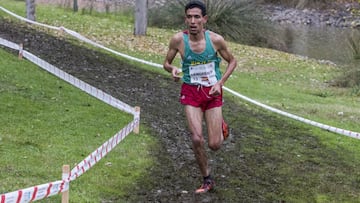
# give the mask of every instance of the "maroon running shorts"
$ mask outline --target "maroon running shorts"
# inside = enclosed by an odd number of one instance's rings
[[[210,96],[209,93],[211,87],[209,87],[198,85],[191,85],[184,83],[183,83],[181,88],[180,99],[180,103],[184,105],[190,105],[196,107],[200,107],[204,113],[204,111],[213,108],[223,106],[222,91],[220,95],[216,96]]]

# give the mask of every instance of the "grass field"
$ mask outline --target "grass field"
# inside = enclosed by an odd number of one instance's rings
[[[38,67],[25,60],[21,60],[0,48],[0,104],[0,158],[1,162],[0,185],[0,194],[61,179],[61,173],[62,165],[69,164],[71,169],[131,121],[134,116],[121,112],[42,70]],[[72,189],[71,200],[75,202],[91,201],[100,202],[103,197],[108,197],[115,193],[118,197],[124,195],[133,181],[141,177],[145,169],[151,165],[151,157],[146,156],[148,150],[155,145],[155,141],[146,132],[144,127],[142,132],[137,135],[132,133],[94,167],[71,184]],[[50,201],[59,201],[60,196],[50,197]],[[139,152],[145,156],[138,156]],[[145,142],[147,147],[142,147]],[[97,185],[96,189],[92,185]],[[83,191],[88,191],[84,195]]]
[[[353,109],[360,109],[359,95],[353,93],[353,89],[343,89],[329,86],[330,81],[342,73],[341,67],[335,67],[282,52],[254,47],[244,46],[240,44],[228,43],[235,56],[239,61],[239,65],[233,76],[225,85],[230,88],[260,102],[303,117],[337,127],[355,131],[360,131],[358,124],[360,120],[360,111],[353,111]],[[155,28],[148,28],[147,36],[134,37],[133,30],[132,17],[122,17],[118,15],[107,15],[103,14],[91,15],[83,15],[52,7],[38,7],[38,21],[57,26],[63,26],[74,30],[103,45],[126,54],[157,63],[162,64],[170,38],[177,30],[167,30]],[[13,10],[20,12],[21,4],[19,3]],[[145,67],[149,70],[159,71],[155,68]],[[180,65],[179,57],[175,63]]]
[[[72,165],[80,161],[129,122],[131,117],[112,108],[59,80],[26,61],[20,61],[15,57],[0,48],[0,103],[0,127],[0,159],[4,163],[0,169],[0,193],[6,192],[33,185],[59,179],[61,175],[61,165],[66,164]],[[230,88],[260,102],[287,112],[329,125],[358,132],[360,131],[360,97],[351,90],[329,86],[329,82],[342,72],[341,68],[320,63],[313,60],[273,50],[228,43],[239,63],[239,67],[225,85]],[[148,35],[144,37],[133,37],[132,17],[124,17],[120,15],[102,14],[84,15],[60,8],[38,5],[37,10],[37,21],[51,25],[62,26],[74,30],[99,43],[126,54],[161,64],[166,51],[169,37],[177,31],[154,28],[148,28]],[[81,186],[82,190],[72,190],[72,201],[96,199],[100,201],[103,196],[121,195],[131,188],[131,184],[143,174],[143,170],[152,163],[151,157],[140,156],[156,145],[156,140],[148,134],[145,128],[140,135],[131,135],[126,139],[96,167],[73,183]],[[341,135],[328,140],[328,133],[321,130],[314,130],[314,132],[324,144],[335,151],[344,148],[352,156],[345,156],[344,163],[351,166],[360,160],[358,140],[345,138]],[[18,1],[0,0],[2,6],[21,15],[24,13],[24,2]],[[162,71],[141,64],[142,68],[162,73]],[[95,183],[106,186],[98,188],[91,187]],[[127,171],[132,169],[131,173],[116,173],[113,171]],[[326,198],[319,196],[319,202],[326,202]],[[269,153],[276,153],[276,149],[269,149]],[[0,16],[10,17],[1,11]],[[53,35],[54,31],[47,31]],[[287,173],[285,167],[283,173]],[[60,197],[54,197],[55,201]]]

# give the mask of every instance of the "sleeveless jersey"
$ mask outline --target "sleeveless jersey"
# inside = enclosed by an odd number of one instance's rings
[[[201,85],[209,87],[214,85],[221,77],[220,66],[221,58],[217,56],[217,54],[213,47],[210,37],[209,31],[207,29],[205,32],[205,39],[206,43],[204,51],[201,53],[196,53],[191,50],[189,42],[189,35],[185,32],[183,33],[184,47],[184,57],[182,60],[182,68],[183,76],[182,78],[183,82],[192,85]]]

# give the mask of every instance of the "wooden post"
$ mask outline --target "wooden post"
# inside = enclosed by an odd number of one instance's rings
[[[60,26],[62,27],[59,27],[59,31],[60,35],[63,35],[65,31],[64,32],[64,27]]]
[[[70,166],[68,165],[63,165],[62,170],[62,180],[67,179],[69,176],[70,170]],[[69,203],[69,192],[70,188],[68,188],[68,190],[63,192],[62,193],[62,199],[61,203]],[[70,187],[70,185],[68,186]]]
[[[19,51],[18,58],[21,60],[23,57],[23,44],[21,44],[23,43],[19,44]]]
[[[135,134],[139,134],[139,133],[140,119],[139,121],[137,125],[136,125],[133,131]],[[136,105],[135,110],[138,114],[139,112],[139,114],[140,115],[140,108],[141,107],[137,106]],[[139,119],[141,117],[139,116]]]

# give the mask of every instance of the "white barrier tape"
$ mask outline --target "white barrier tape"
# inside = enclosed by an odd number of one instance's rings
[[[2,45],[17,50],[22,51],[25,57],[42,68],[62,79],[79,88],[97,98],[121,110],[123,110],[134,115],[134,120],[95,151],[91,154],[80,164],[72,170],[67,178],[63,180],[36,186],[0,195],[0,203],[14,203],[12,202],[21,203],[30,202],[38,200],[61,193],[69,189],[69,181],[74,180],[93,166],[107,154],[129,134],[130,134],[139,123],[140,116],[140,112],[137,111],[132,107],[116,99],[102,91],[72,76],[28,52],[21,49],[19,45],[0,38],[0,45]],[[75,174],[72,177],[71,174]]]
[[[63,176],[63,180],[36,186],[4,194],[0,195],[0,203],[11,203],[16,202],[25,203],[43,199],[47,197],[55,195],[68,190],[69,188],[69,182],[74,180],[90,169],[92,167],[104,157],[122,141],[126,136],[130,134],[139,123],[139,119],[135,119],[107,141],[98,148],[87,157],[79,164],[72,169],[67,178]]]
[[[0,10],[2,10],[10,15],[11,15],[19,19],[29,23],[45,27],[52,29],[59,30],[61,29],[58,27],[52,26],[45,24],[39,23],[35,21],[33,21],[18,15],[6,9],[1,6],[0,5]]]
[[[69,189],[69,182],[75,179],[88,170],[104,157],[107,154],[128,135],[129,135],[140,122],[140,113],[133,108],[103,92],[87,84],[44,61],[40,59],[28,52],[24,51],[24,56],[34,63],[53,74],[105,102],[118,108],[126,110],[131,109],[130,113],[134,114],[134,120],[106,142],[94,152],[87,157],[84,161],[73,169],[70,174],[62,175],[63,180],[36,186],[0,195],[0,203],[10,203],[17,202],[21,203],[30,202],[38,200],[61,193]],[[20,46],[16,44],[0,38],[0,44],[16,50],[20,50]],[[74,173],[74,177],[70,175]]]
[[[92,167],[111,151],[117,145],[129,134],[133,131],[136,125],[138,125],[139,121],[138,119],[135,119],[120,131],[99,147],[81,162],[76,166],[72,169],[69,175],[69,180],[72,181],[79,177],[80,176]]]
[[[61,26],[61,27],[50,26],[48,25],[29,20],[16,14],[11,12],[4,8],[0,6],[0,9],[9,14],[21,20],[23,20],[29,23],[37,25],[46,27],[51,29],[60,30],[64,31],[71,35],[80,40],[88,43],[92,45],[103,49],[120,56],[125,58],[131,60],[145,64],[156,67],[161,68],[162,68],[162,65],[147,61],[134,57],[115,51],[104,46],[95,42],[94,42],[87,38],[74,31]]]
[[[135,120],[114,136],[86,158],[79,164],[71,170],[68,180],[74,180],[89,169],[108,153],[122,140],[131,132],[138,123],[139,113],[134,111],[128,112],[134,114]],[[33,201],[57,194],[60,192],[68,190],[69,182],[57,181],[55,186],[51,183],[38,186],[1,195],[0,203],[25,202]],[[360,134],[359,133],[330,126],[306,119],[274,108],[258,102],[240,94],[224,86],[223,88],[227,91],[251,103],[255,104],[273,112],[277,113],[302,122],[339,134],[359,139]],[[55,27],[29,20],[13,13],[0,6],[0,9],[7,13],[27,22],[38,25],[57,30],[63,30],[75,37],[81,40],[120,56],[132,60],[156,67],[160,68],[164,67],[162,65],[140,59],[124,54],[115,51],[92,41],[86,38],[74,31],[61,27]],[[47,67],[51,67],[48,71],[52,73],[97,98],[100,98],[98,96],[99,92],[94,93],[93,87],[81,81],[40,59],[38,60],[47,65]],[[118,100],[115,99],[115,104],[111,103],[112,98],[109,94],[106,104],[107,103],[117,108],[122,108],[126,107],[124,111],[131,109],[128,105],[121,102],[117,103]],[[20,50],[20,48],[17,44],[11,43],[8,47],[18,50]],[[33,55],[25,51],[26,58],[38,58]],[[4,45],[11,42],[9,42],[0,38],[0,43]],[[100,90],[100,94],[107,94]],[[121,132],[125,129],[125,135]],[[74,81],[78,81],[78,85],[74,82]],[[35,60],[33,62],[39,65]]]
[[[27,58],[30,61],[39,66],[45,70],[49,72],[80,89],[85,92],[114,107],[131,114],[134,115],[136,114],[135,109],[127,104],[122,102],[108,94],[88,84],[69,74],[63,71],[41,59],[30,53],[24,50],[23,51],[23,57]],[[1,38],[0,39],[0,44],[20,51],[21,47],[14,43]]]
[[[108,94],[103,91],[96,88],[63,71],[52,65],[41,59],[26,51],[24,51],[23,56],[34,63],[51,73],[80,89],[85,92],[89,94],[114,107],[131,114],[134,114],[135,112],[134,108],[125,103],[124,103]]]
[[[114,54],[118,55],[127,59],[131,60],[145,64],[159,68],[162,68],[163,66],[159,64],[147,61],[134,57],[118,52],[108,48],[102,45],[92,41],[83,36],[76,32],[63,27],[62,28],[64,31],[78,39],[88,43],[96,47],[98,47],[108,51]]]
[[[228,88],[224,87],[224,89],[237,96],[244,99],[245,100],[274,112],[278,113],[282,115],[288,116],[299,121],[305,122],[308,124],[310,124],[332,132],[359,139],[359,133],[330,126],[306,119],[280,111],[280,110],[270,107],[255,101],[232,90]],[[104,49],[113,53],[124,57],[128,59],[133,60],[147,64],[155,67],[162,68],[162,65],[150,62],[145,61],[140,59],[123,54],[107,48],[92,41],[82,36],[74,31],[63,28],[64,30],[75,37],[76,37],[84,41]],[[4,8],[1,9],[5,10]]]
[[[0,38],[0,44],[9,48],[16,50],[20,50],[20,46],[17,44],[11,42],[4,39]]]
[[[264,108],[271,111],[296,120],[321,128],[325,130],[340,134],[351,137],[355,138],[360,139],[360,133],[342,129],[330,126],[320,123],[303,118],[286,112],[279,110],[261,103],[249,98],[242,95],[226,87],[223,87],[223,89],[249,102]]]
[[[25,203],[34,201],[46,198],[51,196],[56,195],[69,189],[69,181],[64,180],[61,180],[57,181],[40,185],[12,192],[0,195],[0,203]]]

